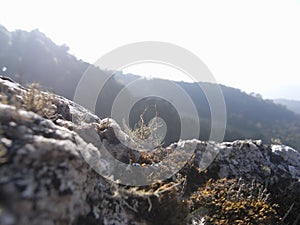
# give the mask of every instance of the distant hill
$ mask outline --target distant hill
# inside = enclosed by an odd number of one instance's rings
[[[280,104],[284,106],[286,106],[286,108],[298,114],[300,114],[300,101],[295,100],[281,99],[274,99],[273,101],[278,104]]]
[[[65,45],[58,46],[49,38],[38,30],[37,29],[30,32],[19,30],[11,32],[7,31],[6,28],[0,25],[0,68],[1,74],[9,76],[21,84],[25,84],[33,82],[38,82],[43,85],[64,96],[73,96],[75,88],[84,71],[88,68],[89,64],[80,60],[68,53],[69,48]]]
[[[232,141],[236,139],[245,139],[249,138],[256,139],[261,139],[265,142],[270,143],[272,139],[279,139],[283,142],[295,147],[300,147],[300,116],[280,105],[275,104],[273,101],[261,99],[260,95],[249,95],[238,89],[220,85],[225,99],[227,115],[227,126],[225,136],[225,141]],[[167,144],[175,140],[179,137],[180,125],[175,122],[179,120],[179,116],[175,113],[173,108],[166,101],[153,97],[149,97],[138,102],[132,110],[132,126],[138,121],[140,115],[147,106],[153,106],[146,115],[146,121],[155,116],[154,107],[155,104],[159,115],[165,119],[171,133],[167,139]],[[209,104],[204,93],[199,88],[197,84],[182,82],[175,82],[179,85],[188,93],[195,104],[199,115],[201,128],[200,137],[201,140],[207,140],[211,129],[211,113]],[[114,78],[125,86],[127,80],[131,82],[134,79],[140,79],[137,77],[124,75],[120,74]],[[147,88],[149,80],[145,80],[140,86],[141,91]],[[201,83],[207,90],[216,84],[206,83]],[[164,80],[160,80],[161,84],[156,84],[158,90],[164,88]],[[163,89],[168,93],[172,90]],[[174,97],[178,94],[174,92]]]
[[[38,82],[43,86],[58,94],[73,100],[74,92],[79,80],[90,64],[78,59],[69,53],[66,45],[58,46],[53,42],[44,34],[37,30],[29,32],[20,30],[10,32],[0,25],[0,68],[1,74],[8,76],[23,84],[34,82]],[[300,116],[289,110],[285,107],[277,104],[270,100],[265,100],[258,96],[249,95],[239,89],[228,87],[221,85],[225,100],[227,113],[227,125],[225,137],[225,141],[230,141],[238,139],[261,139],[266,143],[270,143],[272,138],[278,138],[285,144],[289,145],[300,150]],[[133,127],[146,107],[150,106],[148,111],[145,115],[145,121],[154,116],[156,110],[160,117],[164,118],[168,126],[168,132],[164,142],[167,144],[177,141],[180,136],[180,124],[179,116],[172,104],[162,99],[149,97],[137,103],[132,110],[130,116],[130,125]],[[139,76],[131,75],[123,75],[120,71],[105,84],[105,85],[98,99],[96,107],[96,113],[102,118],[110,116],[113,102],[120,90],[131,81],[139,78]],[[211,129],[211,116],[210,108],[205,95],[196,84],[181,82],[177,82],[188,94],[195,104],[200,119],[201,131],[199,139],[207,140]],[[100,76],[105,76],[107,72],[91,66],[91,71]],[[139,88],[143,89],[147,88],[150,81],[145,79],[143,84]],[[155,79],[159,81],[156,88],[163,88],[164,80]],[[206,83],[200,84],[208,88],[213,87],[214,84]],[[127,98],[134,98],[134,93],[126,92]],[[177,93],[173,93],[175,98]],[[156,105],[156,109],[152,108]]]

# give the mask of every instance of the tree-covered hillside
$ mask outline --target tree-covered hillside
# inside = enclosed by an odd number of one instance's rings
[[[34,30],[30,32],[19,30],[10,32],[0,25],[0,70],[2,75],[8,76],[17,81],[23,84],[37,82],[51,91],[64,96],[70,99],[73,99],[75,89],[79,80],[90,64],[78,59],[69,53],[66,45],[58,46],[45,35],[38,30]],[[290,145],[295,148],[300,149],[300,116],[296,114],[284,107],[276,104],[269,100],[262,99],[259,95],[255,96],[247,94],[238,89],[228,87],[221,85],[226,104],[227,118],[227,127],[225,137],[225,141],[248,138],[261,139],[268,143],[272,138],[279,139],[285,144]],[[149,97],[138,102],[132,110],[130,117],[130,125],[133,126],[140,119],[140,115],[148,106],[148,111],[145,115],[145,121],[147,121],[157,113],[160,117],[164,118],[168,126],[168,132],[164,141],[166,145],[178,140],[180,133],[180,123],[179,116],[172,104],[162,99]],[[119,91],[131,81],[135,79],[141,79],[137,76],[119,74],[111,78],[102,91],[97,103],[96,112],[101,118],[110,116],[112,104]],[[204,93],[200,90],[196,84],[181,82],[177,82],[189,95],[195,104],[198,112],[201,128],[200,139],[207,140],[210,132],[211,116],[209,105]],[[93,71],[101,76],[105,76],[106,72],[94,67]],[[144,80],[144,84],[140,86],[141,89],[146,88],[148,80]],[[215,84],[203,83],[200,84],[208,88]],[[163,86],[164,81],[160,79],[158,87]],[[135,93],[127,93],[128,98],[132,97]],[[188,117],[190,115],[180,115]]]
[[[295,100],[283,99],[275,99],[274,102],[276,103],[284,106],[288,109],[296,113],[300,114],[300,101]]]
[[[45,35],[38,30],[37,29],[30,32],[19,30],[11,32],[7,31],[4,27],[0,25],[0,65],[1,73],[12,78],[20,83],[25,84],[33,82],[38,82],[62,95],[70,97],[73,96],[74,90],[81,76],[88,67],[89,64],[77,59],[72,55],[68,53],[69,48],[65,45],[59,46],[54,43]]]

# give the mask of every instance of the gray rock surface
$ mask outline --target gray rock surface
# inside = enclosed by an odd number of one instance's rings
[[[73,130],[79,125],[67,120],[58,118],[55,122],[23,109],[19,109],[14,106],[0,103],[0,148],[1,153],[0,176],[0,224],[6,225],[19,224],[45,225],[70,224],[84,224],[80,222],[82,217],[91,224],[101,220],[103,224],[141,224],[134,221],[130,214],[114,195],[114,186],[106,181],[89,166],[83,159],[80,153],[88,144]],[[85,122],[100,122],[99,118],[89,113],[81,107],[64,98],[59,97],[55,98],[62,106],[65,115],[68,114],[76,119],[84,116]],[[8,98],[27,90],[9,80],[0,79],[1,90],[7,88],[11,94]]]
[[[29,90],[8,79],[1,77],[0,82],[1,97],[0,102],[0,224],[6,225],[25,224],[37,225],[86,224],[103,224],[107,225],[128,224],[152,224],[136,212],[137,209],[132,202],[128,204],[119,194],[117,185],[110,182],[101,176],[84,160],[84,156],[93,158],[93,154],[99,154],[100,140],[115,158],[127,163],[134,162],[136,166],[141,166],[138,162],[140,155],[138,151],[133,150],[127,146],[134,146],[134,141],[127,136],[113,120],[101,119],[71,101],[59,96],[54,96],[54,103],[57,109],[55,118],[46,118],[34,112],[26,110],[22,105],[22,97]],[[289,191],[290,196],[300,196],[300,153],[291,148],[283,145],[264,146],[259,140],[243,140],[231,142],[218,143],[189,140],[172,144],[167,149],[171,151],[176,148],[185,151],[193,145],[195,149],[195,154],[191,160],[194,165],[201,170],[206,170],[214,179],[221,178],[242,178],[250,182],[254,179],[268,187],[275,193],[288,187],[292,187]],[[103,159],[96,162],[105,171],[107,162]],[[150,201],[147,212],[153,211],[150,196],[146,202]],[[12,104],[20,100],[20,104]],[[156,161],[154,164],[161,165]]]

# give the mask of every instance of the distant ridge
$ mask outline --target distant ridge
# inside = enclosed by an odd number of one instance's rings
[[[51,91],[63,96],[71,100],[73,99],[75,90],[80,79],[88,67],[89,69],[98,76],[107,76],[107,71],[94,67],[90,64],[78,59],[67,51],[70,49],[65,45],[58,46],[49,38],[37,29],[29,32],[20,30],[10,32],[4,27],[0,25],[0,68],[1,74],[10,77],[17,82],[25,85],[33,82],[37,82]],[[271,139],[280,139],[283,144],[290,145],[296,149],[300,149],[300,116],[281,105],[276,104],[271,100],[265,100],[259,95],[250,95],[238,89],[221,85],[225,101],[227,114],[227,124],[225,136],[225,141],[232,141],[238,139],[260,139],[266,143],[271,143]],[[149,104],[158,106],[157,109],[160,116],[164,118],[168,126],[168,132],[164,141],[165,145],[178,141],[179,137],[180,126],[178,115],[171,104],[161,99],[156,99],[149,97],[140,102],[132,109],[130,117],[130,125],[134,126],[141,114]],[[131,81],[135,79],[139,79],[139,76],[131,75],[124,75],[120,71],[107,82],[102,90],[96,106],[95,113],[102,118],[110,116],[113,103],[119,92]],[[179,82],[175,82],[183,88],[193,101],[198,112],[201,128],[199,139],[204,141],[208,140],[209,135],[211,128],[211,111],[205,95],[195,83]],[[160,83],[156,86],[162,90],[170,92],[170,90],[165,90],[163,84],[165,80],[157,79]],[[144,79],[143,84],[139,88],[143,89],[147,88],[149,80]],[[134,98],[134,93],[126,92],[127,98]],[[202,83],[203,86],[212,87],[216,84]],[[146,120],[147,121],[151,116],[151,110]],[[173,97],[176,99],[176,92]]]
[[[298,114],[300,114],[300,101],[295,100],[283,99],[274,99],[274,101],[275,103],[283,105],[287,107],[287,109],[288,109]]]

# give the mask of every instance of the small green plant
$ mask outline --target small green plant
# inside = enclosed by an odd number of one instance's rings
[[[29,90],[23,94],[23,105],[26,110],[32,111],[40,115],[41,116],[51,119],[55,117],[56,111],[56,107],[54,103],[54,96],[53,94],[41,91],[40,85],[36,83],[35,83],[28,85],[29,89]]]

